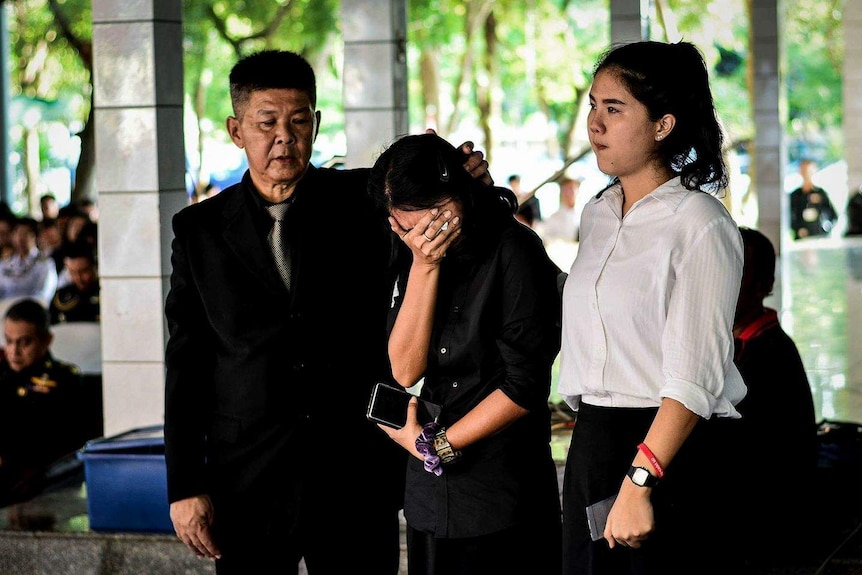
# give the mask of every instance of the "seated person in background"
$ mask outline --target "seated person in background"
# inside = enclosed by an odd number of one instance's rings
[[[63,267],[62,257],[57,255],[59,247],[62,245],[62,238],[59,225],[56,219],[43,219],[39,224],[39,231],[37,241],[37,246],[44,257],[50,257],[54,262],[58,275]]]
[[[81,373],[75,366],[55,360],[50,351],[52,340],[47,311],[36,300],[24,299],[10,307],[4,319],[5,346],[0,364],[0,506],[30,498],[40,490],[43,473],[53,461],[82,447],[87,439],[80,421],[83,392]]]
[[[12,242],[12,229],[15,219],[16,219],[14,215],[4,213],[0,213],[0,261],[6,260],[12,256],[14,252],[14,248]]]
[[[758,231],[744,227],[740,229],[744,245],[744,268],[733,331],[736,350],[734,360],[748,388],[747,396],[736,406],[743,418],[726,423],[734,425],[739,452],[733,467],[741,471],[735,484],[737,505],[734,511],[734,524],[740,527],[741,548],[749,561],[773,561],[792,558],[794,552],[806,549],[806,537],[810,535],[814,496],[813,485],[817,463],[817,427],[812,396],[804,367],[795,343],[781,328],[776,310],[764,307],[763,301],[773,290],[776,251],[769,239]],[[783,489],[777,489],[777,482],[790,483]]]
[[[38,223],[35,219],[24,217],[16,220],[13,225],[12,232],[12,242],[15,250],[13,255],[0,263],[0,299],[5,298],[26,296],[38,298],[46,302],[50,301],[56,290],[58,277],[54,261],[50,258],[46,258],[37,247]]]
[[[70,283],[62,287],[58,288],[50,303],[49,311],[52,324],[68,322],[100,322],[100,289],[97,264],[94,252],[89,245],[82,243],[77,243],[69,246],[66,250],[64,256],[64,270],[70,279]]]

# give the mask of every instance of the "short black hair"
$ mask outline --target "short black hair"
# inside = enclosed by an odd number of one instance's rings
[[[88,242],[83,240],[77,240],[79,241],[72,242],[64,246],[62,253],[64,259],[71,259],[84,258],[91,262],[91,264],[96,265],[97,261],[95,248]]]
[[[235,117],[240,118],[253,92],[270,89],[294,89],[302,91],[308,95],[312,108],[316,108],[316,79],[313,69],[306,59],[297,53],[281,50],[265,50],[254,53],[239,60],[232,69],[229,76],[231,100]]]
[[[40,337],[46,337],[50,332],[50,320],[49,315],[45,307],[35,299],[25,298],[10,306],[7,311],[4,319],[29,323],[35,327]]]
[[[25,226],[30,229],[30,230],[34,236],[38,236],[39,229],[39,225],[38,221],[33,218],[29,217],[20,217],[13,221],[12,225],[13,229],[21,226]]]
[[[739,230],[744,244],[745,258],[750,258],[746,267],[751,272],[756,285],[766,294],[771,293],[774,286],[776,261],[775,249],[771,241],[761,232],[751,228],[740,226]]]

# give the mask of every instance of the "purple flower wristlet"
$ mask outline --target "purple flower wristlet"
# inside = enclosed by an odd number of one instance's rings
[[[441,475],[443,471],[440,458],[437,454],[434,444],[435,437],[440,428],[439,424],[435,422],[431,422],[424,425],[422,431],[416,440],[415,445],[417,450],[424,458],[424,469],[429,472],[433,473],[437,476]]]

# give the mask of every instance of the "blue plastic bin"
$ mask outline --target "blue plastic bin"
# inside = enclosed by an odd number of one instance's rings
[[[96,531],[169,533],[174,531],[170,520],[167,493],[163,427],[159,425],[136,429],[114,436],[89,441],[78,453],[78,458],[83,461],[87,494],[87,501],[90,529]]]

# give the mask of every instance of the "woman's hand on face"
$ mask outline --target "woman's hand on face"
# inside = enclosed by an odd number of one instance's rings
[[[404,427],[397,429],[380,424],[377,425],[394,441],[400,445],[411,454],[421,460],[425,459],[416,449],[416,440],[422,431],[422,426],[418,423],[417,412],[418,401],[415,397],[410,399],[407,409],[407,419]]]
[[[453,216],[451,210],[445,210],[441,211],[437,208],[433,208],[420,219],[415,227],[410,230],[404,230],[394,217],[389,217],[391,228],[412,251],[414,264],[419,263],[432,266],[437,266],[462,230],[460,226],[461,220],[459,216]]]

